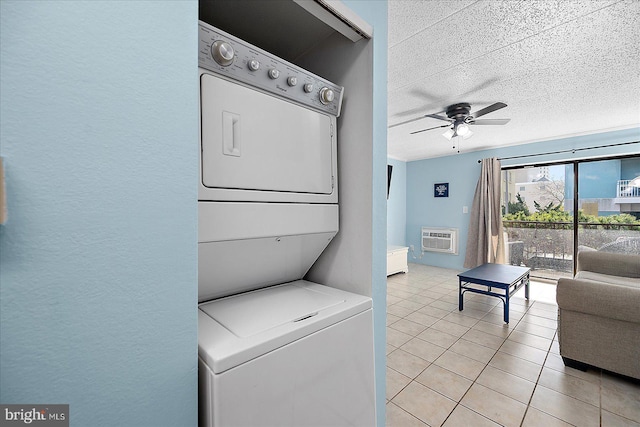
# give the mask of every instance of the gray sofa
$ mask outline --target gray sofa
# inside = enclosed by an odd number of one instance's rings
[[[558,280],[556,297],[558,305],[558,337],[561,355],[566,365],[584,370],[589,365],[635,378],[640,379],[640,255],[628,255],[594,251],[580,251],[578,255],[577,273],[573,279],[563,278]]]

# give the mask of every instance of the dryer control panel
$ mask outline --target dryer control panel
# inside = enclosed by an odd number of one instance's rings
[[[322,78],[199,20],[199,66],[205,69],[315,109],[339,117],[343,96],[344,88]]]

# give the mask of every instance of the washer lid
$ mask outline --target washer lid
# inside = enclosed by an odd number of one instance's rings
[[[327,308],[344,303],[345,299],[309,288],[294,285],[290,286],[278,286],[271,288],[266,288],[213,301],[199,307],[208,315],[238,337],[244,338],[253,336],[278,326],[290,323],[294,323],[311,318]]]
[[[325,328],[335,325],[371,308],[371,298],[302,280],[288,283],[228,297],[200,304],[198,312],[198,338],[199,356],[213,373],[218,374],[306,337]]]

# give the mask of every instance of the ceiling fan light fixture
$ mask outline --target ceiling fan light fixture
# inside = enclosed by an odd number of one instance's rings
[[[437,113],[424,115],[418,118],[403,122],[398,124],[403,124],[424,118],[431,118],[449,122],[446,125],[436,126],[411,132],[409,134],[415,134],[434,129],[448,127],[447,131],[441,135],[449,141],[456,137],[460,137],[463,139],[469,139],[473,134],[470,128],[469,124],[480,125],[503,125],[508,123],[510,119],[486,119],[476,120],[477,118],[508,106],[505,103],[497,102],[473,113],[470,113],[471,105],[468,103],[460,103],[451,105],[446,108],[446,117]]]
[[[447,131],[442,134],[446,139],[451,140],[455,134],[454,130],[451,128],[450,127]]]
[[[471,131],[467,123],[458,123],[456,127],[456,133],[466,139],[469,136],[465,136],[471,133]]]

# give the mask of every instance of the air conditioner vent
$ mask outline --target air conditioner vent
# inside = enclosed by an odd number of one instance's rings
[[[422,252],[438,252],[458,255],[458,229],[454,228],[444,228],[422,227]]]

